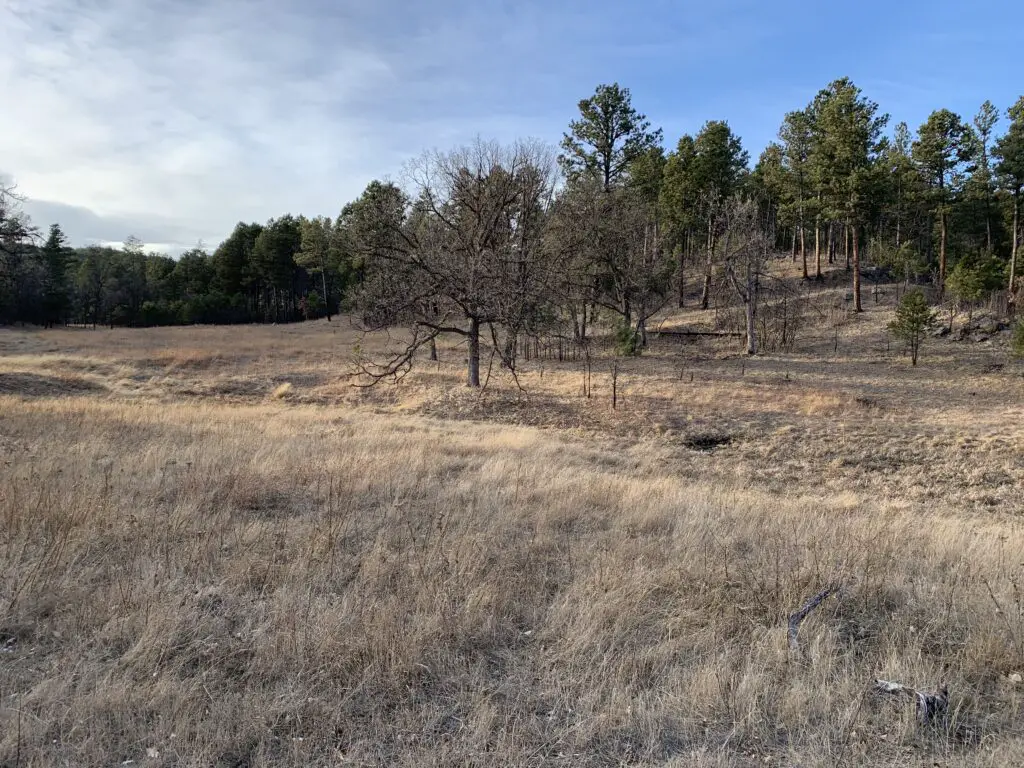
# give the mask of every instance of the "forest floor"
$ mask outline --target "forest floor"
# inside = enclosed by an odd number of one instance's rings
[[[895,290],[865,291],[865,313],[850,314],[840,287],[826,284],[788,349],[747,358],[732,338],[654,335],[643,357],[616,359],[600,345],[593,356],[586,398],[582,360],[558,360],[556,350],[521,362],[517,383],[495,364],[483,393],[463,387],[464,349],[449,340],[398,384],[352,387],[352,355],[382,353],[389,339],[360,339],[347,318],[286,326],[144,329],[0,329],[0,765],[355,765],[1000,766],[1018,763],[1024,751],[1024,365],[1009,359],[1005,333],[978,342],[929,337],[916,368],[887,337]],[[912,700],[873,692],[876,677],[949,693],[949,711],[924,726],[916,722]],[[787,642],[786,616],[833,583],[841,588],[802,624],[796,651]],[[651,328],[710,328],[712,313],[684,310],[661,317]],[[613,364],[618,369],[616,408],[611,397]]]

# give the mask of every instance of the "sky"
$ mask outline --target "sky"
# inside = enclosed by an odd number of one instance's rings
[[[1024,91],[1020,54],[1024,3],[986,0],[864,0],[858,3],[785,0],[474,0],[0,0],[0,176],[26,196],[25,210],[41,228],[58,221],[75,245],[123,242],[130,234],[173,256],[199,243],[212,250],[241,221],[264,221],[287,213],[334,216],[376,177],[402,181],[403,166],[425,150],[450,148],[478,137],[503,141],[529,137],[557,144],[582,100],[603,82],[629,87],[635,107],[664,131],[666,149],[710,119],[726,119],[754,158],[775,137],[784,113],[805,106],[818,90],[837,77],[848,76],[885,112],[915,128],[936,108],[949,108],[970,118],[987,98],[1004,112]]]

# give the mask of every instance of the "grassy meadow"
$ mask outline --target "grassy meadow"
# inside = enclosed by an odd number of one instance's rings
[[[1000,340],[979,343],[929,338],[914,369],[887,336],[892,296],[865,300],[865,314],[807,326],[791,351],[745,358],[730,338],[653,336],[649,353],[620,361],[616,409],[611,408],[611,352],[595,355],[590,398],[582,395],[582,363],[550,356],[523,362],[518,386],[495,364],[482,394],[463,387],[463,350],[450,341],[400,383],[357,389],[348,375],[354,346],[381,352],[388,339],[359,340],[346,318],[288,326],[131,329],[0,329],[0,766],[782,766],[1006,766],[1024,762],[1024,376]],[[950,695],[946,716],[921,726],[910,699],[876,694],[876,677]],[[786,617],[830,584],[841,588],[802,623],[796,651],[787,642]],[[684,311],[665,318],[666,327],[696,324],[700,315]]]

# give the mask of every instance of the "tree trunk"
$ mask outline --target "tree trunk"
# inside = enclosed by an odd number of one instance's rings
[[[468,366],[467,385],[471,387],[480,387],[480,351],[479,346],[480,326],[479,321],[475,318],[471,318],[468,336]]]
[[[678,272],[679,276],[678,287],[678,307],[683,309],[685,301],[685,271],[686,250],[689,244],[690,235],[687,233],[685,239],[684,245],[680,248],[678,256]]]
[[[822,267],[820,235],[820,221],[816,219],[815,228],[815,270],[816,268],[815,280],[822,280]]]
[[[833,265],[835,261],[836,241],[835,227],[834,222],[829,221],[827,238],[828,264]]]
[[[432,361],[438,361],[438,356],[436,342],[436,338],[432,337],[430,340],[429,351],[430,357],[428,358]]]
[[[322,283],[324,294],[323,298],[327,320],[331,322],[332,317],[331,315],[330,302],[327,290],[326,273],[326,269],[323,264],[321,269]]]
[[[848,224],[843,226],[844,251],[845,267],[848,272],[851,268],[850,249],[850,228]]]
[[[805,237],[805,228],[801,223],[800,230],[800,254],[802,261],[802,276],[804,280],[809,279],[807,255]]]
[[[707,244],[707,253],[705,270],[701,300],[701,309],[705,310],[709,308],[712,280],[714,247],[713,228],[713,222],[709,221]]]
[[[1012,245],[1009,271],[1008,294],[1008,303],[1011,313],[1015,307],[1016,301],[1016,270],[1019,244],[1020,190],[1017,190],[1014,196],[1014,203],[1012,231]]]
[[[861,295],[861,284],[860,263],[858,241],[858,227],[855,225],[851,227],[853,267],[854,312],[862,312]]]
[[[749,261],[748,262],[746,272],[746,289],[747,293],[746,302],[746,351],[748,355],[752,355],[756,354],[757,349],[755,321],[757,294],[756,275]]]
[[[944,296],[947,266],[947,226],[945,210],[943,208],[940,212],[940,241],[938,298],[941,302]]]
[[[795,226],[792,231],[792,242],[791,251],[792,261],[796,263],[798,252],[797,235],[797,231]]]

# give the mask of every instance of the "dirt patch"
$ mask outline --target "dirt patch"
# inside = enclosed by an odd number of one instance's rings
[[[734,436],[728,434],[716,432],[700,432],[686,436],[683,441],[684,445],[692,450],[704,452],[711,452],[718,448],[730,445],[734,440]]]

